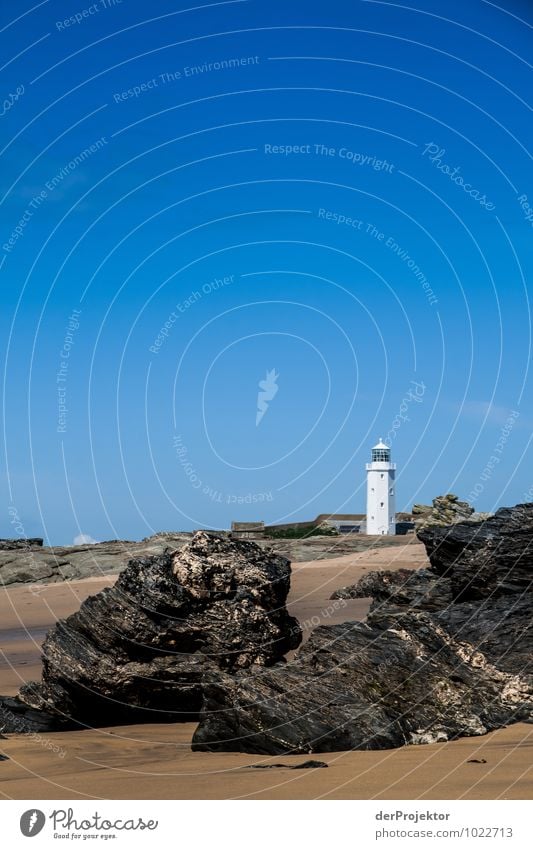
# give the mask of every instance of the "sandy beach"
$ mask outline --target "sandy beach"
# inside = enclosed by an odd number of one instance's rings
[[[531,761],[533,726],[518,724],[482,737],[466,738],[449,743],[373,752],[343,752],[313,756],[329,765],[327,769],[294,771],[285,769],[250,769],[251,764],[283,763],[288,765],[304,762],[304,756],[265,757],[223,753],[193,753],[189,745],[195,726],[190,723],[103,728],[39,736],[11,735],[0,741],[0,749],[10,760],[0,763],[0,792],[3,798],[28,799],[81,798],[152,799],[308,799],[321,798],[344,799],[531,799],[533,784]],[[75,611],[84,598],[115,582],[115,576],[63,583],[19,586],[0,592],[0,694],[14,695],[23,683],[40,676],[40,646],[46,632],[56,620]],[[331,602],[330,595],[337,588],[354,582],[371,569],[419,568],[426,563],[424,546],[410,540],[405,545],[377,549],[318,562],[294,564],[289,609],[301,621],[305,640],[314,626],[365,618],[369,605],[365,599]]]

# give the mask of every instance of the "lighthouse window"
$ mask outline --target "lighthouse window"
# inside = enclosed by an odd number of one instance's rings
[[[390,495],[393,495],[394,493],[394,489],[391,487],[389,491]]]
[[[381,477],[382,480],[384,478],[384,474],[382,472],[380,477]]]
[[[384,507],[384,502],[382,502],[384,501],[380,502],[380,507],[384,508],[382,507]]]
[[[372,449],[372,462],[390,462],[390,451],[387,449]]]

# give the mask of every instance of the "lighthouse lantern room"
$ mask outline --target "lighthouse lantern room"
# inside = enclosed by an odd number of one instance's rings
[[[370,535],[394,535],[396,531],[395,504],[395,477],[396,465],[391,462],[391,450],[380,438],[379,443],[372,448],[372,462],[366,464],[367,478],[367,504],[366,533]]]

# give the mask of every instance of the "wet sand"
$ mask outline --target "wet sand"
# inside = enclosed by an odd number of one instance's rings
[[[15,695],[24,682],[39,679],[41,674],[40,649],[46,633],[58,619],[65,617],[76,611],[84,599],[105,587],[113,584],[117,575],[62,583],[34,585],[22,585],[0,589],[0,695]]]
[[[29,799],[81,798],[160,799],[307,799],[322,798],[345,799],[530,799],[533,791],[533,726],[519,724],[482,737],[466,738],[450,743],[375,752],[348,752],[312,756],[329,764],[328,769],[293,771],[282,769],[249,769],[250,764],[269,763],[297,764],[307,759],[301,756],[277,756],[273,758],[229,753],[192,753],[189,745],[195,727],[194,723],[119,727],[36,736],[10,735],[0,742],[0,750],[11,759],[0,763],[0,793],[2,798]],[[74,612],[85,597],[113,583],[115,576],[59,584],[16,587],[0,591],[0,694],[15,694],[22,683],[40,676],[40,645],[47,629],[59,618]],[[294,564],[289,608],[304,626],[304,639],[314,626],[364,618],[369,604],[365,599],[332,602],[328,599],[334,589],[354,582],[372,568],[418,568],[426,563],[424,547],[411,542],[405,546],[377,549],[319,562]],[[471,759],[485,759],[487,763],[466,763]]]

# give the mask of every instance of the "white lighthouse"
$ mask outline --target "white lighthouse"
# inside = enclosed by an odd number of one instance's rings
[[[372,462],[366,464],[367,478],[367,504],[366,533],[374,535],[394,535],[396,531],[395,506],[395,477],[396,465],[389,460],[391,455],[390,448],[380,440],[372,449]]]

